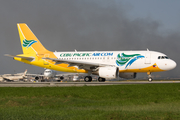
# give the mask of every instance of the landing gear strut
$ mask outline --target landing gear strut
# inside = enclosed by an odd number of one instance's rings
[[[151,74],[151,72],[147,72],[148,76],[148,81],[151,82],[153,80]]]

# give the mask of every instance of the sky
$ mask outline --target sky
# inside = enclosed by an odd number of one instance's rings
[[[26,69],[31,73],[42,73],[45,69],[30,65],[28,65],[17,61],[3,55],[6,54],[16,55],[22,53],[17,27],[17,23],[26,23],[45,47],[49,50],[54,51],[74,51],[75,48],[78,51],[109,51],[132,50],[144,50],[148,49],[154,51],[158,51],[164,53],[172,59],[176,61],[177,67],[170,71],[159,73],[155,73],[153,74],[169,77],[180,77],[179,73],[180,69],[178,65],[180,58],[179,54],[180,50],[180,6],[180,0],[138,0],[25,0],[8,0],[4,1],[0,1],[0,38],[1,42],[0,47],[0,63],[1,65],[0,74],[22,72]]]

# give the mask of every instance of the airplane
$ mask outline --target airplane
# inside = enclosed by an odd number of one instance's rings
[[[22,73],[14,74],[8,74],[0,75],[0,81],[5,81],[3,82],[10,81],[15,81],[22,80],[28,78],[26,77],[27,71],[26,69],[25,71],[22,75]]]
[[[49,69],[46,69],[43,74],[44,75],[40,74],[26,74],[29,76],[34,76],[34,79],[37,80],[41,80],[41,81],[53,79],[53,80],[57,80],[59,82],[64,79],[64,76],[62,75],[57,75],[57,72],[53,70]]]
[[[82,51],[80,52],[76,50],[73,52],[56,52],[58,51],[53,52],[46,49],[41,43],[30,29],[25,23],[18,23],[17,25],[19,33],[23,54],[16,55],[12,55],[6,54],[5,56],[13,57],[13,59],[21,62],[36,66],[54,70],[58,71],[76,73],[87,73],[87,76],[83,77],[85,82],[91,82],[92,80],[91,75],[99,75],[98,81],[103,82],[107,79],[115,79],[119,77],[129,79],[135,78],[137,73],[147,73],[149,82],[153,80],[151,74],[153,72],[159,72],[171,70],[176,67],[176,62],[169,58],[164,54],[159,52],[146,50],[144,51],[138,50],[140,51]]]

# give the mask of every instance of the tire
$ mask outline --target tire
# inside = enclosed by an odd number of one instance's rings
[[[152,82],[153,79],[151,78],[147,79],[150,81],[148,82]]]
[[[106,79],[101,77],[99,77],[98,80],[100,82],[105,82]]]
[[[91,82],[92,81],[92,77],[90,76],[86,76],[84,79],[85,82]]]

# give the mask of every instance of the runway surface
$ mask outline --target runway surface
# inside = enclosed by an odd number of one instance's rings
[[[171,80],[173,81],[151,81],[153,82],[145,81],[122,81],[114,82],[110,81],[102,82],[40,82],[36,83],[28,82],[0,82],[0,87],[58,87],[75,86],[94,86],[111,85],[116,85],[133,84],[161,84],[176,83],[180,83],[180,81],[175,81]]]

